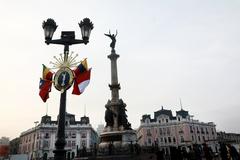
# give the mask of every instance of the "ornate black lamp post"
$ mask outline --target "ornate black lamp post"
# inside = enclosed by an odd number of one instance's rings
[[[52,19],[47,19],[47,21],[44,21],[42,26],[44,30],[45,38],[45,43],[49,45],[50,44],[57,44],[64,45],[64,62],[67,62],[68,58],[69,48],[70,45],[83,43],[86,45],[89,41],[90,34],[92,29],[93,29],[93,24],[90,20],[89,18],[84,18],[79,24],[80,29],[81,27],[82,38],[81,40],[77,39],[75,39],[75,32],[73,31],[62,31],[61,35],[61,39],[57,39],[53,40],[52,38],[57,26],[54,20]],[[57,160],[65,160],[66,158],[66,150],[64,149],[65,143],[66,145],[65,138],[65,122],[66,102],[66,90],[71,87],[72,83],[73,82],[65,82],[65,77],[59,88],[55,85],[56,88],[61,91],[60,104],[58,122],[58,124],[57,139],[55,144],[56,150],[54,150],[54,159]]]

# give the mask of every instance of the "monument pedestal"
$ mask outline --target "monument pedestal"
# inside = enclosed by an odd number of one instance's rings
[[[100,143],[98,149],[98,155],[122,155],[129,155],[134,153],[134,149],[137,140],[136,131],[132,130],[126,130],[122,131],[113,131],[105,132],[100,135]]]

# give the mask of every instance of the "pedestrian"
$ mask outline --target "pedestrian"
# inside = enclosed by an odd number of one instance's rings
[[[238,153],[235,147],[231,145],[229,145],[230,151],[231,156],[232,160],[240,160],[239,154]]]
[[[196,156],[195,152],[192,147],[190,147],[189,156],[189,160],[196,160]]]
[[[206,160],[212,160],[213,158],[210,148],[208,147],[206,143],[204,143],[203,149]]]

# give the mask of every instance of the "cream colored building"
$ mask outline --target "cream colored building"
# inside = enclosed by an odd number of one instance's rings
[[[55,150],[55,145],[57,129],[57,121],[52,121],[50,116],[46,115],[41,118],[41,123],[35,127],[21,133],[20,137],[19,154],[28,154],[29,159],[34,159],[39,158],[50,159],[54,157],[53,151]],[[89,121],[89,118],[85,116],[80,118],[80,121],[75,120],[75,115],[66,113],[66,117],[65,136],[66,143],[65,150],[67,151],[66,156],[70,158],[76,157],[77,153],[77,149],[81,149],[84,145],[88,151],[98,141],[98,136],[96,132],[92,127]]]

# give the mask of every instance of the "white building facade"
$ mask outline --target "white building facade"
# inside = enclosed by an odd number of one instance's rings
[[[140,127],[138,128],[137,133],[139,139],[138,143],[143,147],[156,146],[162,148],[169,153],[171,147],[185,147],[187,150],[190,146],[197,145],[201,145],[206,144],[216,153],[218,146],[217,140],[216,125],[212,122],[204,123],[197,120],[192,119],[188,112],[182,109],[176,112],[176,116],[173,116],[171,110],[167,110],[162,108],[162,109],[154,113],[154,118],[152,119],[150,115],[143,115],[141,121]]]
[[[21,133],[20,137],[19,152],[21,154],[28,154],[29,159],[53,159],[54,155],[53,151],[55,150],[55,142],[57,138],[57,121],[52,121],[50,116],[46,115],[41,118],[41,123],[35,127]],[[66,142],[65,149],[67,151],[66,155],[67,159],[71,159],[75,157],[80,149],[84,147],[89,150],[96,144],[98,139],[98,135],[89,122],[89,118],[85,116],[80,118],[80,122],[75,120],[75,115],[70,114],[66,113],[65,134],[65,138]]]

